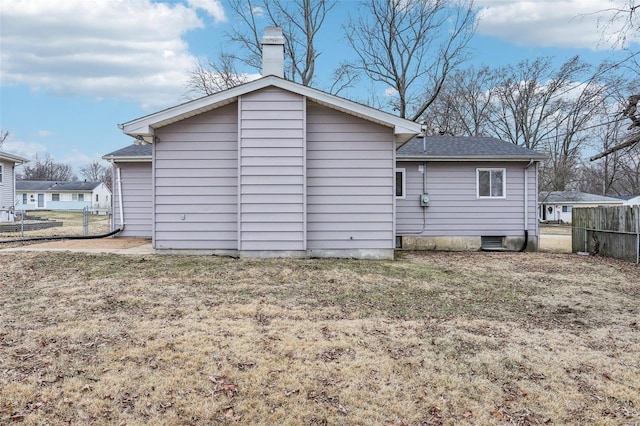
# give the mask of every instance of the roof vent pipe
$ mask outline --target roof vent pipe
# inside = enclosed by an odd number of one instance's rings
[[[262,76],[274,75],[281,78],[284,78],[284,43],[285,43],[281,27],[265,27],[265,33],[261,40],[262,50]]]

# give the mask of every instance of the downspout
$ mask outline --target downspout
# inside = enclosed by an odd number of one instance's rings
[[[524,241],[523,245],[519,251],[520,252],[524,252],[528,244],[528,238],[529,234],[528,225],[528,196],[529,198],[528,191],[528,169],[534,164],[534,160],[530,159],[528,164],[524,169]]]
[[[124,217],[123,200],[122,184],[121,173],[121,168],[115,165],[115,161],[114,163],[112,159],[112,163],[116,169],[117,183],[119,199],[119,204],[120,226],[121,231],[125,229]]]

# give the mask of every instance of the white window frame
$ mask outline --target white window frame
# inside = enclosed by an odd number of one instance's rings
[[[60,201],[60,194],[58,193],[52,193],[51,196],[51,201]],[[54,199],[55,197],[56,195],[58,199],[56,200]]]
[[[477,199],[506,199],[506,185],[507,177],[506,168],[476,168],[476,195]],[[480,172],[502,172],[502,196],[484,195],[480,195]],[[492,187],[491,182],[489,186],[490,192]]]
[[[395,169],[394,180],[394,190],[395,198],[398,199],[406,199],[406,169],[404,168],[397,168]],[[397,186],[397,174],[401,172],[402,188],[402,195],[398,196],[396,192]]]
[[[78,195],[77,193],[73,193],[72,196],[72,201],[78,201]]]
[[[84,202],[85,201],[84,199],[84,195],[83,193],[79,193],[78,196],[78,201]]]

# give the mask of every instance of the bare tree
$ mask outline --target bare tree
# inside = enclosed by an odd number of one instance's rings
[[[102,182],[112,191],[112,169],[110,166],[106,165],[99,161],[94,161],[80,169],[80,173],[83,178],[89,181],[94,182]]]
[[[236,67],[236,59],[234,55],[226,52],[221,52],[218,56],[218,60],[208,60],[204,62],[200,60],[196,63],[190,74],[187,84],[186,97],[208,95],[249,82],[249,76],[238,71]]]
[[[622,164],[624,155],[622,151],[618,151],[610,155],[605,157],[597,163],[589,162],[580,166],[580,179],[578,188],[580,191],[609,196],[622,195],[626,194],[626,190],[621,190],[621,181],[623,178],[623,169]],[[603,149],[607,149],[617,144],[623,133],[623,125],[621,120],[613,120],[593,129],[593,134],[595,141],[599,146],[594,148]]]
[[[639,61],[640,51],[629,50],[628,34],[640,34],[640,3],[636,0],[612,0],[613,7],[599,12],[603,17],[604,22],[603,29],[603,34],[607,33],[610,28],[614,27],[616,36],[613,45],[627,49],[628,56],[619,63],[624,65],[628,71],[640,78],[640,65]],[[627,129],[629,132],[624,141],[590,158],[591,161],[607,156],[619,150],[635,146],[640,143],[640,94],[636,91],[628,97],[625,106],[621,113],[622,117],[629,119],[631,123]]]
[[[17,177],[18,180],[39,180],[62,181],[73,181],[78,180],[77,176],[73,173],[72,167],[68,164],[56,162],[50,154],[48,154],[43,158],[36,154],[31,161],[23,166],[22,171]]]
[[[8,138],[10,134],[10,132],[5,130],[0,129],[0,149],[1,149],[4,143]]]
[[[623,83],[608,74],[610,68],[608,64],[595,68],[574,58],[557,68],[549,57],[498,69],[482,68],[478,70],[471,68],[454,72],[436,100],[428,110],[427,129],[434,133],[467,136],[491,136],[546,153],[548,158],[542,165],[539,187],[543,190],[563,190],[577,187],[580,177],[583,152],[594,137],[594,128],[600,124],[603,118],[609,120],[607,111],[618,101],[609,97]]]
[[[351,66],[356,70],[364,72],[371,80],[385,84],[394,89],[397,94],[391,106],[402,117],[416,121],[438,96],[449,75],[466,57],[466,46],[476,30],[476,17],[472,0],[405,0],[401,1],[371,0],[362,3],[358,17],[351,20],[346,27],[347,40],[359,59]]]
[[[488,136],[488,131],[486,124],[490,116],[490,112],[493,107],[492,103],[494,99],[492,90],[498,83],[497,72],[487,67],[479,68],[470,67],[463,70],[455,71],[447,83],[443,87],[438,98],[430,106],[427,111],[425,124],[430,134],[446,134],[458,136]]]
[[[242,25],[238,25],[229,36],[231,40],[239,44],[246,54],[237,58],[254,69],[261,70],[261,42],[263,27],[268,25],[282,27],[285,40],[285,78],[295,81],[307,86],[311,85],[315,72],[315,62],[320,53],[316,48],[315,41],[327,15],[335,5],[335,0],[229,0],[229,7]]]
[[[500,71],[500,83],[492,90],[495,101],[489,124],[490,133],[499,138],[532,149],[538,148],[542,141],[552,136],[562,122],[557,120],[557,116],[562,114],[562,110],[566,103],[566,98],[571,96],[571,92],[579,89],[590,68],[576,57],[569,60],[558,69],[554,69],[551,58],[545,57],[530,61],[524,61],[514,66],[507,66]]]

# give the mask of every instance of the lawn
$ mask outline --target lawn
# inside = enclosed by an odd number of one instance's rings
[[[5,240],[11,240],[25,238],[67,236],[76,236],[83,235],[83,212],[58,211],[31,211],[27,213],[27,221],[34,216],[52,221],[62,222],[62,226],[55,227],[36,230],[24,231],[24,237],[21,236],[21,232],[0,232],[0,241]],[[106,233],[111,230],[110,221],[111,215],[104,215],[88,214],[88,231],[89,235],[97,235]],[[20,219],[15,223],[20,224]]]
[[[397,261],[313,260],[240,260],[220,257],[91,255],[71,253],[0,253],[0,424],[161,424],[370,425],[549,424],[632,425],[640,422],[640,270],[636,265],[598,257],[539,253],[402,253]]]

